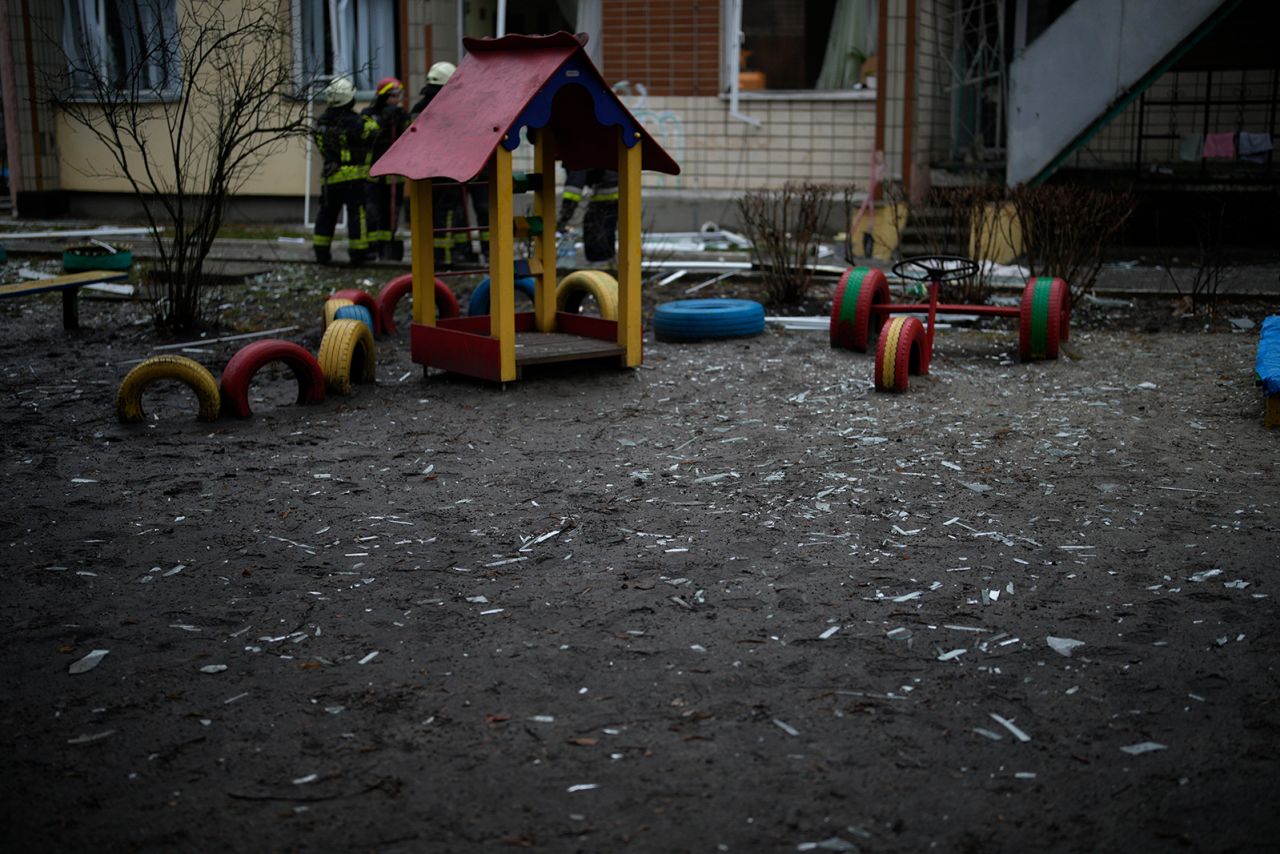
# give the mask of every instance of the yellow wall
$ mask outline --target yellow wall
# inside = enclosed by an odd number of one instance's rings
[[[119,171],[111,154],[86,130],[60,114],[56,126],[61,172],[61,185],[64,190],[99,192],[131,192],[131,186]],[[237,195],[287,196],[302,197],[306,178],[305,139],[289,141],[280,152],[268,157],[249,179]],[[315,158],[312,170],[312,193],[319,192],[319,159]],[[165,180],[173,182],[172,164],[156,164]],[[133,166],[141,165],[136,155],[131,161]]]
[[[132,188],[107,147],[90,131],[61,113],[57,116],[55,126],[62,189],[73,191],[108,192],[131,192]],[[299,138],[279,144],[250,174],[236,195],[301,197],[305,190],[307,139]],[[160,190],[173,185],[175,171],[166,143],[152,147],[151,167],[155,172],[155,183]],[[180,27],[190,20],[191,9],[205,0],[182,0],[179,4]],[[220,6],[229,19],[234,19],[242,0],[225,0]],[[215,117],[211,106],[188,127],[208,126]],[[313,153],[312,176],[312,193],[319,192],[319,160]],[[130,170],[139,176],[143,175],[141,158],[135,151],[129,160]],[[290,15],[289,2],[280,2],[281,14]],[[150,109],[158,118],[165,107],[157,105]],[[163,133],[164,123],[157,120],[154,131]],[[323,102],[314,105],[316,115],[325,108]],[[278,49],[292,50],[286,40]],[[188,191],[199,192],[199,187],[192,186]],[[192,151],[199,153],[198,139],[196,144]]]

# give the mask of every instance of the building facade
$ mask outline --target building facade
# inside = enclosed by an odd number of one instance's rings
[[[1277,174],[1268,142],[1275,132],[1279,62],[1260,34],[1273,32],[1278,12],[1265,0],[1001,0],[319,0],[272,0],[286,24],[301,97],[310,82],[350,73],[366,98],[379,78],[395,74],[416,94],[433,62],[461,59],[463,37],[566,30],[588,33],[591,57],[634,114],[683,167],[680,176],[646,176],[646,204],[666,227],[693,228],[708,220],[732,221],[734,200],[747,191],[800,180],[854,186],[863,193],[884,182],[915,198],[934,184],[1039,181],[1071,169],[1138,186],[1188,187],[1227,182],[1234,190],[1275,190]],[[110,174],[100,145],[52,106],[48,87],[65,69],[70,44],[97,43],[105,62],[129,62],[146,55],[147,35],[188,14],[193,0],[0,0],[0,61],[10,195],[18,214],[104,215],[129,192],[126,181]],[[285,221],[305,221],[318,185],[318,167],[306,140],[300,139],[269,158],[237,198],[237,216]],[[1231,156],[1222,156],[1225,135],[1231,135]]]

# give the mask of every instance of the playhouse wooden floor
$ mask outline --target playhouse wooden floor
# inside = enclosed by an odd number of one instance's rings
[[[517,369],[529,365],[624,356],[626,350],[614,342],[576,335],[561,333],[521,332],[516,334],[515,353]]]
[[[580,335],[570,335],[559,332],[516,332],[516,370],[528,365],[546,365],[552,362],[568,362],[583,359],[607,359],[612,356],[623,356],[626,352],[616,343],[596,338],[587,338]]]

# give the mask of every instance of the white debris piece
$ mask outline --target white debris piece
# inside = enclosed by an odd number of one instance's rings
[[[1011,721],[995,713],[989,713],[991,718],[1006,729],[1017,739],[1022,742],[1029,742],[1032,738]]]
[[[1130,755],[1138,755],[1167,749],[1167,745],[1151,741],[1147,741],[1121,747],[1120,750]]]
[[[109,653],[109,649],[94,649],[82,658],[69,666],[69,674],[76,675],[88,672],[97,667],[105,656]]]
[[[1188,581],[1195,583],[1200,583],[1222,574],[1222,569],[1214,568],[1195,573],[1188,577]]]
[[[953,660],[967,652],[968,649],[960,648],[948,651],[941,654],[936,659],[943,662]]]
[[[228,665],[217,664],[212,665],[208,665],[200,668],[200,672],[208,674],[214,674],[223,672],[228,669]]]
[[[823,631],[819,636],[819,640],[827,640],[837,633],[841,627],[840,625],[834,625]]]
[[[1068,638],[1061,638],[1048,635],[1046,639],[1048,644],[1054,651],[1063,656],[1070,657],[1075,649],[1086,644],[1082,641]]]
[[[775,717],[772,722],[789,735],[794,737],[800,735],[799,731],[787,723]]]

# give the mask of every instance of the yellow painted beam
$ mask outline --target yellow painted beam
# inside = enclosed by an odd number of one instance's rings
[[[643,362],[641,300],[641,160],[642,146],[638,139],[632,147],[628,147],[620,134],[618,144],[619,198],[618,207],[618,311],[617,343],[625,349],[624,362],[627,367],[636,367]]]
[[[488,223],[490,272],[490,336],[499,341],[501,381],[516,380],[515,351],[513,197],[512,154],[501,144],[496,147],[489,173],[489,219]]]
[[[413,296],[412,303],[413,323],[434,326],[436,322],[436,313],[434,279],[434,244],[432,227],[433,221],[431,180],[408,181],[410,204],[411,269],[413,280],[412,290]]]
[[[556,234],[557,196],[556,191],[554,138],[549,127],[536,130],[534,142],[534,170],[541,175],[541,188],[535,191],[533,206],[534,214],[541,217],[543,222],[542,233],[535,240],[534,259],[542,269],[537,273],[535,306],[536,326],[540,332],[554,332],[555,326],[557,275],[556,266]]]

